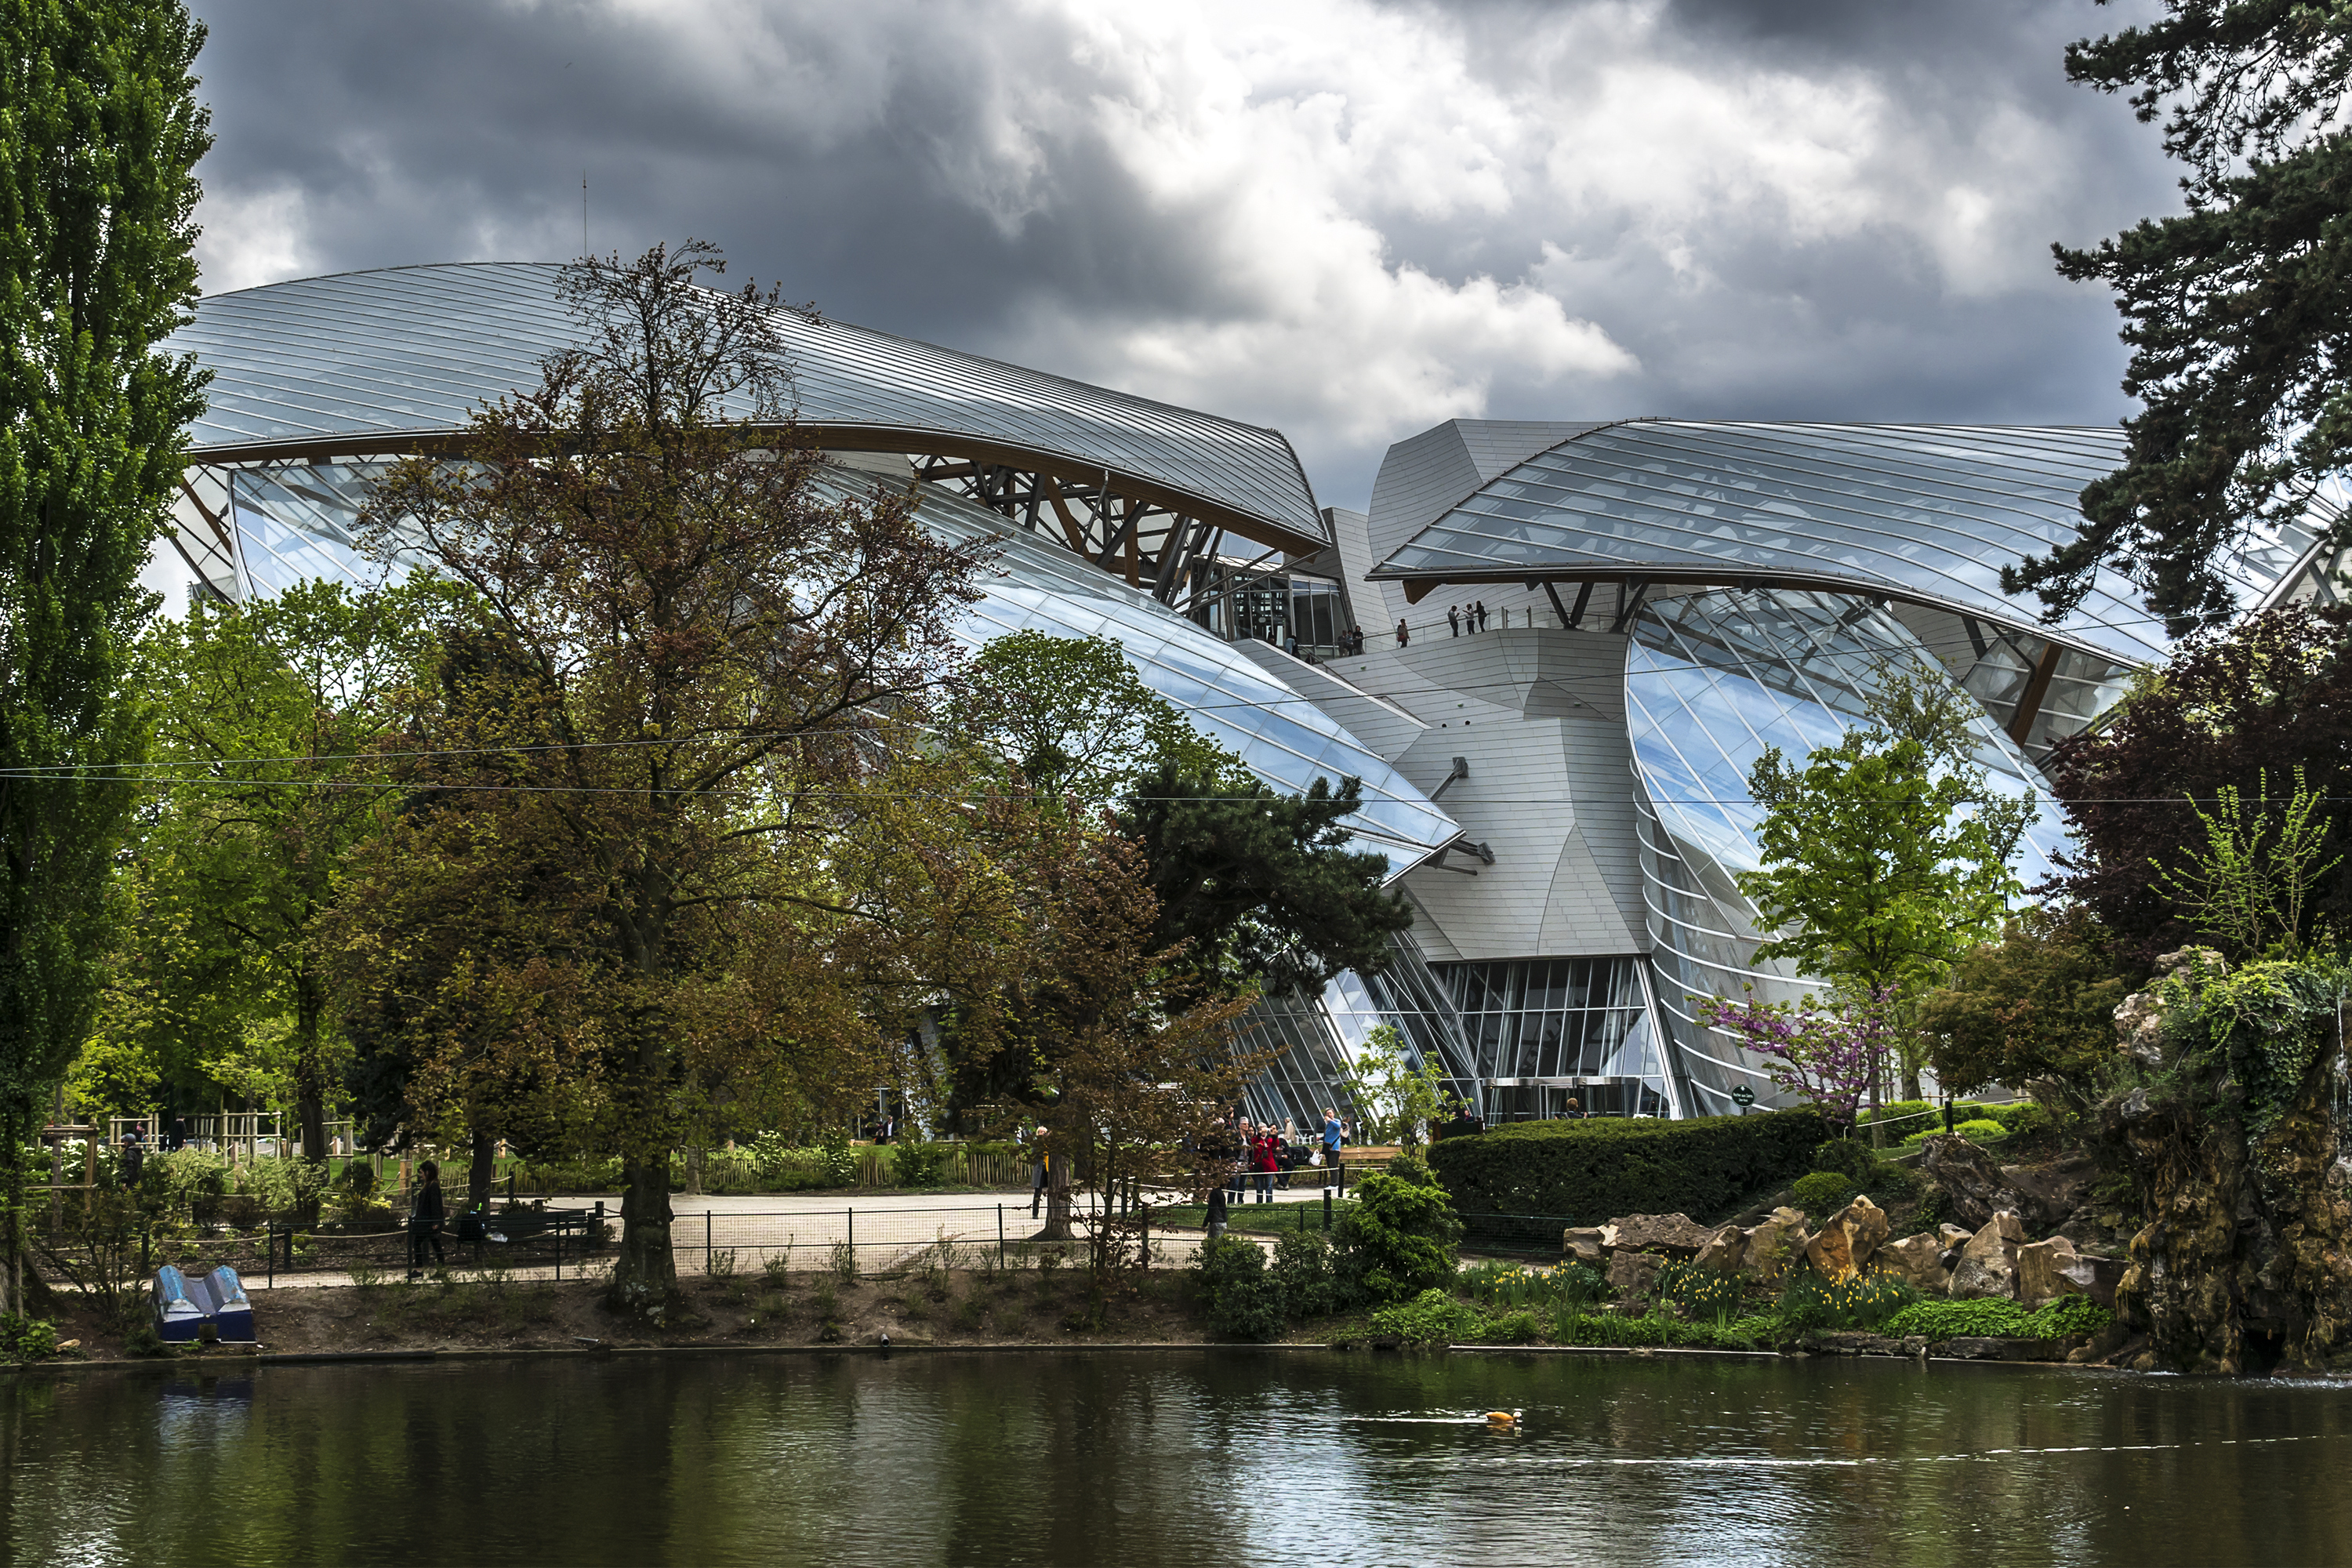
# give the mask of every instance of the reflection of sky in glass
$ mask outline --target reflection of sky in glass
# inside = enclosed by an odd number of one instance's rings
[[[1940,677],[1941,667],[1895,618],[1858,600],[1782,589],[1712,592],[1654,601],[1641,613],[1627,654],[1626,692],[1630,737],[1640,779],[1662,823],[1683,843],[1705,853],[1727,871],[1754,869],[1760,811],[1748,797],[1746,776],[1764,751],[1776,745],[1791,763],[1867,721],[1864,700],[1881,664],[1913,664]],[[2026,835],[2016,870],[2029,887],[2051,875],[2065,834],[2055,805],[2012,741],[1982,714],[1977,721],[1976,760],[2002,794],[2032,788],[2041,810]]]
[[[553,264],[482,263],[399,268],[301,279],[211,297],[165,344],[166,353],[192,353],[213,373],[205,409],[190,432],[195,450],[462,427],[478,404],[541,385],[542,357],[577,343],[580,328],[557,294]],[[865,430],[941,432],[1072,458],[1263,517],[1311,539],[1329,537],[1294,453],[1278,433],[850,325],[784,313],[776,321],[792,354],[799,414],[804,422]]]
[[[2000,567],[2074,537],[2080,489],[2120,462],[2122,433],[2116,429],[1835,426],[1635,421],[1607,426],[1542,453],[1493,480],[1397,551],[1384,565],[1406,573],[1530,568],[1784,573],[1851,581],[1857,591],[1897,590],[2010,625],[2032,626],[2039,605],[2021,605],[2000,589]],[[2136,664],[2161,660],[2168,642],[2125,578],[2103,570],[2089,595],[2058,629]],[[2252,543],[2224,569],[2250,604],[2277,584],[2316,536],[2299,531]]]
[[[1361,779],[1363,804],[1349,822],[1367,846],[1389,855],[1392,872],[1400,871],[1458,833],[1451,819],[1323,712],[1206,630],[1058,547],[1016,531],[1005,519],[945,491],[926,487],[918,515],[938,534],[955,541],[992,538],[997,556],[984,600],[973,606],[963,629],[974,645],[1014,630],[1034,629],[1062,637],[1100,637],[1117,639],[1143,680],[1275,789],[1302,794],[1319,777]],[[364,584],[383,581],[383,567],[361,555],[352,542],[356,518],[377,464],[288,465],[238,471],[233,481],[233,510],[249,593],[272,594],[307,578],[328,576]],[[873,476],[828,467],[818,470],[818,489],[834,499],[868,494]]]

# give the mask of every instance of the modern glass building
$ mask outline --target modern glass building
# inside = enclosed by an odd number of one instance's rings
[[[1976,760],[1997,780],[2044,801],[2019,868],[2032,882],[2062,847],[2040,769],[2053,741],[2091,723],[2167,645],[2127,583],[2103,577],[2077,612],[2053,626],[1999,590],[2000,565],[2070,536],[2078,491],[2121,456],[2116,431],[1639,421],[1602,424],[1450,422],[1390,448],[1367,515],[1321,508],[1280,434],[845,324],[785,311],[802,431],[827,455],[820,483],[845,496],[881,483],[916,492],[920,520],[947,538],[993,540],[999,572],[964,625],[974,645],[1015,628],[1117,638],[1142,679],[1279,790],[1358,776],[1365,803],[1349,825],[1415,905],[1416,923],[1379,973],[1340,975],[1318,997],[1268,997],[1252,1016],[1262,1041],[1289,1047],[1252,1095],[1256,1115],[1301,1121],[1335,1103],[1349,1055],[1384,1023],[1490,1119],[1587,1110],[1664,1116],[1722,1112],[1740,1085],[1774,1102],[1761,1067],[1696,1023],[1691,1001],[1753,983],[1768,996],[1801,994],[1811,977],[1751,966],[1759,936],[1732,878],[1757,862],[1747,771],[1767,746],[1798,757],[1857,723],[1888,670],[1940,671],[1977,700]],[[195,428],[175,542],[200,590],[239,600],[318,575],[371,581],[402,564],[365,559],[353,544],[357,514],[383,464],[407,453],[463,453],[473,411],[539,379],[539,363],[575,333],[551,266],[415,267],[294,281],[206,300],[174,342],[214,371],[210,408]],[[2231,570],[2247,608],[2336,592],[2315,536],[2280,535],[2243,552]]]

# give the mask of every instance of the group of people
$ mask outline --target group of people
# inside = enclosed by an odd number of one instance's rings
[[[1445,615],[1453,636],[1458,637],[1467,633],[1474,634],[1487,629],[1489,613],[1482,599],[1467,605],[1449,607]],[[1395,629],[1395,641],[1399,647],[1410,647],[1411,628],[1405,620],[1400,618]],[[1535,613],[1531,608],[1526,616],[1528,627],[1535,626]],[[1504,626],[1508,627],[1510,612],[1507,607],[1501,613]],[[1360,639],[1354,651],[1361,652]]]
[[[1349,1132],[1345,1123],[1331,1108],[1324,1108],[1322,1124],[1311,1141],[1302,1135],[1294,1119],[1286,1118],[1279,1127],[1271,1122],[1255,1123],[1237,1118],[1234,1125],[1236,1152],[1228,1190],[1236,1199],[1245,1199],[1254,1188],[1256,1202],[1272,1203],[1276,1187],[1287,1191],[1293,1173],[1303,1168],[1328,1168],[1337,1164]]]

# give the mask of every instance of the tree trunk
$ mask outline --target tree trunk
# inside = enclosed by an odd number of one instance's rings
[[[666,1150],[647,1160],[624,1162],[623,1234],[614,1271],[612,1292],[615,1306],[641,1313],[659,1308],[676,1292],[677,1278],[670,1237],[669,1155]]]
[[[328,1158],[324,1112],[324,1084],[320,1060],[320,1037],[325,1003],[316,980],[306,972],[297,979],[297,1111],[304,1161],[312,1163],[324,1163]]]
[[[487,1209],[495,1173],[496,1140],[483,1128],[477,1126],[471,1130],[471,1163],[468,1175],[467,1198],[469,1209],[478,1212]]]

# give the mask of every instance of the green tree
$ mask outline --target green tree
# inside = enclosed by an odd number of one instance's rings
[[[974,552],[941,542],[916,522],[912,497],[885,489],[846,505],[826,502],[811,483],[816,456],[791,427],[791,375],[773,290],[724,294],[700,283],[718,254],[693,243],[625,262],[589,258],[562,275],[584,346],[547,362],[542,385],[480,413],[468,429],[469,463],[406,462],[380,487],[366,524],[378,546],[411,537],[440,572],[473,591],[475,655],[417,718],[409,786],[422,858],[374,858],[367,899],[342,950],[377,972],[469,976],[519,998],[542,972],[564,1015],[547,1024],[565,1072],[593,1094],[624,1168],[623,1232],[613,1287],[624,1307],[647,1309],[671,1291],[670,1154],[719,1077],[764,1094],[822,1079],[900,1025],[842,1009],[819,934],[857,917],[826,863],[845,798],[920,721],[953,660],[955,620],[977,594]],[[537,952],[458,949],[445,962],[411,967],[405,954],[465,925],[469,856],[514,868],[499,897],[522,900]],[[438,1034],[445,1063],[467,1037],[454,1026]]]
[[[2123,386],[2143,407],[2124,424],[2128,438],[2124,467],[2085,488],[2076,538],[2003,574],[2008,591],[2037,590],[2054,613],[2078,603],[2103,563],[2136,581],[2175,634],[2233,618],[2239,608],[2223,563],[2260,530],[2308,519],[2319,484],[2352,462],[2352,389],[2343,374],[2352,345],[2352,138],[2344,124],[2352,74],[2352,9],[2307,0],[2168,0],[2159,19],[2069,47],[2067,75],[2103,92],[2125,93],[2143,123],[2161,120],[2164,150],[2184,164],[2184,213],[2144,221],[2087,249],[2055,248],[2061,273],[2112,288],[2133,353]]]
[[[2130,987],[2113,941],[2086,909],[2072,906],[2058,910],[2029,907],[2010,919],[1999,941],[1979,945],[1959,957],[1945,983],[1921,999],[1918,1026],[1930,1043],[1937,1075],[1947,1090],[1968,1094],[1995,1082],[2021,1087],[2041,1079],[2075,1110],[2086,1108],[2097,1095],[2102,1069],[2116,1057],[2116,1010]]]
[[[1159,912],[1150,945],[1181,952],[1177,962],[1212,984],[1231,991],[1256,984],[1267,991],[1312,994],[1343,969],[1376,973],[1386,965],[1389,936],[1410,928],[1412,911],[1402,894],[1382,890],[1388,860],[1380,852],[1356,850],[1342,822],[1360,801],[1360,781],[1344,778],[1337,791],[1319,777],[1304,795],[1283,795],[1253,780],[1203,779],[1164,765],[1139,782],[1118,813],[1119,828],[1143,844]]]
[[[1236,758],[1202,735],[1175,707],[1143,683],[1114,639],[1059,637],[1033,629],[994,637],[972,659],[967,684],[950,709],[945,728],[960,742],[991,757],[1040,799],[1103,807],[1129,795],[1142,778],[1163,767],[1192,776],[1246,778]]]
[[[2343,858],[2325,858],[2332,824],[2299,764],[2294,770],[2294,790],[2282,805],[2273,806],[2266,773],[2261,775],[2255,807],[2248,811],[2235,784],[2220,786],[2211,813],[2186,798],[2207,841],[2201,849],[2185,845],[2176,866],[2151,858],[2154,885],[2175,903],[2190,923],[2240,963],[2272,955],[2291,960],[2301,955],[2305,912],[2314,888]]]
[[[281,1020],[274,1030],[248,1031],[278,1045],[306,1159],[324,1161],[326,1104],[339,1075],[329,974],[317,938],[346,854],[381,826],[389,781],[378,748],[405,722],[416,687],[430,677],[436,643],[433,627],[450,600],[446,587],[421,579],[415,584],[350,591],[335,582],[309,582],[244,607],[195,603],[184,621],[157,622],[142,649],[141,686],[152,708],[163,803],[139,841],[152,934],[177,944],[174,967],[184,981],[207,994],[239,993],[247,1018]]]
[[[120,766],[137,758],[142,735],[121,686],[128,648],[154,605],[135,587],[150,545],[165,525],[190,419],[202,408],[202,378],[193,362],[157,352],[195,299],[194,167],[210,144],[206,113],[194,102],[191,68],[205,35],[182,5],[153,0],[11,0],[0,9],[0,1149],[6,1150],[7,1267],[13,1287],[23,1250],[15,1200],[27,1126],[85,1037],[102,972],[110,858],[131,797]]]
[[[1440,1064],[1426,1059],[1415,1066],[1404,1037],[1395,1026],[1383,1023],[1370,1030],[1345,1079],[1346,1090],[1363,1114],[1366,1141],[1413,1148],[1424,1142],[1430,1124],[1464,1103],[1444,1089]]]
[[[1769,936],[1757,950],[1756,962],[1790,958],[1802,972],[1837,983],[1859,997],[1884,997],[1901,1016],[1904,1003],[1937,981],[1962,951],[1997,931],[2018,884],[2007,867],[2023,820],[1983,808],[1981,783],[1957,770],[1934,770],[1927,747],[1917,738],[1863,728],[1811,754],[1801,769],[1769,748],[1750,770],[1749,792],[1765,812],[1759,834],[1760,868],[1735,878]],[[1920,1053],[1905,1049],[1905,1094],[1916,1098]],[[1873,1082],[1870,1104],[1883,1104],[1883,1087]]]

